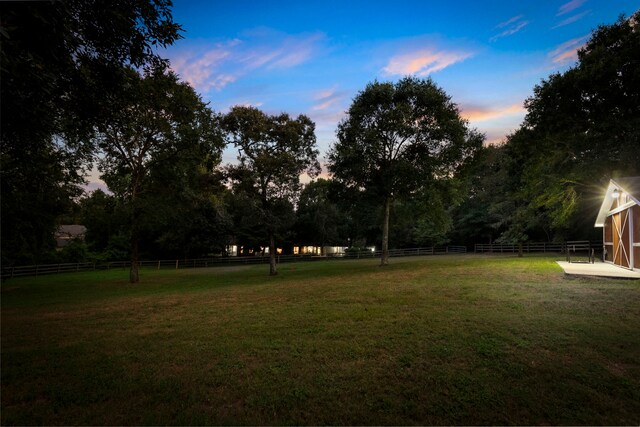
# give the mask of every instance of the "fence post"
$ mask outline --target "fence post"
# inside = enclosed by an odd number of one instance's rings
[[[15,266],[12,266],[11,273],[11,278],[15,277],[14,276],[14,274]]]
[[[38,276],[39,268],[39,267],[40,266],[36,265],[36,278]]]
[[[448,255],[449,251],[449,246],[446,246],[445,250],[445,254],[446,252]]]
[[[179,260],[176,260],[176,264],[175,269],[178,269],[179,264]]]

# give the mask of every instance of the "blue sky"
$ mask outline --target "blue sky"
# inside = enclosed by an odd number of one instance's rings
[[[268,113],[306,114],[315,121],[319,152],[324,156],[335,139],[335,127],[355,95],[373,80],[394,81],[405,75],[429,76],[450,95],[472,126],[485,133],[487,143],[498,143],[519,126],[524,116],[523,101],[531,95],[533,86],[552,73],[565,70],[575,63],[577,50],[597,25],[613,23],[622,12],[628,16],[640,7],[640,1],[606,0],[512,1],[327,1],[214,1],[174,0],[173,17],[184,29],[183,38],[162,53],[169,58],[173,69],[196,89],[214,110],[225,113],[232,105],[253,105]],[[227,149],[223,157],[224,162],[235,160],[235,151]]]

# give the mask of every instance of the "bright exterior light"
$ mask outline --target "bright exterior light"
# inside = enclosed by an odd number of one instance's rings
[[[614,198],[618,198],[620,194],[620,193],[617,189],[612,192],[612,197]]]

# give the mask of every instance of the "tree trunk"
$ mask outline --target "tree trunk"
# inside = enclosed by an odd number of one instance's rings
[[[139,255],[138,242],[138,226],[137,221],[132,224],[131,239],[131,253],[130,276],[130,283],[139,283],[138,259]]]
[[[384,215],[383,229],[382,244],[382,253],[380,266],[384,266],[388,265],[389,252],[388,248],[389,232],[389,222],[390,212],[391,198],[387,197],[385,200]]]
[[[139,267],[138,269],[139,247],[138,243],[139,235],[139,220],[140,214],[138,206],[138,179],[134,177],[134,179],[131,197],[132,210],[131,221],[131,238],[130,242],[131,246],[130,280],[130,283],[139,283]]]
[[[523,257],[523,243],[520,242],[518,245],[518,257]]]
[[[269,241],[270,239],[269,247],[270,269],[270,275],[273,276],[277,275],[276,256],[276,249],[274,233],[275,232],[271,231],[269,233]]]

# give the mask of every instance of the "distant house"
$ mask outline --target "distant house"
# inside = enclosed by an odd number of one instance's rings
[[[305,246],[293,246],[293,255],[313,255],[344,256],[347,247],[337,246],[318,246],[309,245]]]
[[[76,240],[84,241],[87,229],[84,225],[60,225],[56,231],[54,235],[56,242],[58,250],[61,250],[64,246],[68,245],[71,241]]]
[[[640,271],[640,177],[611,178],[594,227],[603,227],[604,261],[624,268]]]

